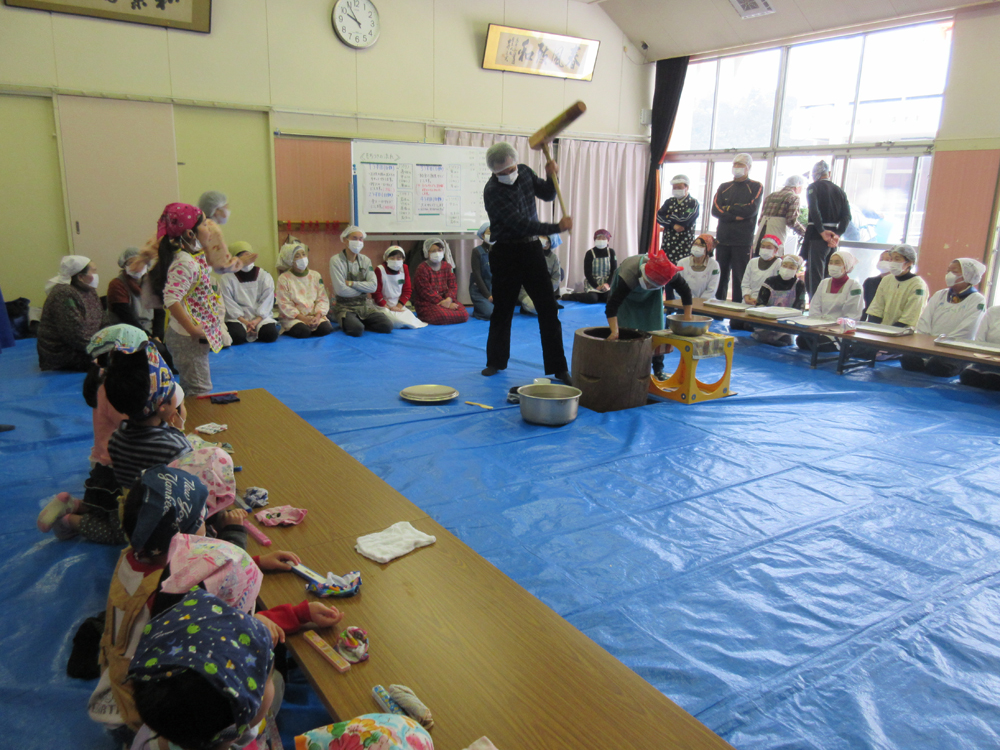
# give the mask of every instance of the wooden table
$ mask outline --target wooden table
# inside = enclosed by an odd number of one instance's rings
[[[362,592],[354,598],[325,600],[346,613],[342,626],[357,625],[369,631],[371,659],[341,675],[299,636],[290,637],[287,644],[333,718],[346,718],[379,710],[369,694],[373,685],[406,684],[429,706],[436,720],[432,733],[437,750],[460,750],[485,734],[502,750],[530,747],[573,750],[628,748],[708,750],[730,746],[404,498],[263,390],[240,391],[241,403],[214,405],[202,400],[189,402],[190,425],[213,421],[228,424],[230,429],[212,438],[231,442],[244,469],[237,477],[239,486],[262,485],[271,492],[271,502],[311,509],[302,526],[267,530],[277,548],[294,549],[308,566],[320,572],[362,571]],[[438,542],[384,566],[354,552],[355,536],[386,527],[401,519],[436,537]],[[304,580],[292,574],[266,574],[261,596],[267,606],[304,599]],[[251,555],[267,551],[249,540]],[[335,632],[329,629],[322,634],[333,643]]]
[[[976,363],[1000,366],[1000,357],[941,345],[934,342],[935,337],[927,334],[914,334],[893,337],[859,331],[852,334],[841,333],[833,327],[821,326],[808,328],[794,324],[757,317],[744,312],[731,311],[705,304],[703,299],[694,299],[693,313],[720,319],[740,320],[746,323],[807,337],[812,343],[811,367],[815,368],[820,363],[826,361],[836,361],[838,375],[853,367],[868,365],[874,366],[874,357],[867,357],[861,362],[848,364],[852,350],[859,346],[869,347],[875,350],[899,353],[910,353],[925,357],[933,356]],[[838,339],[842,343],[839,355],[819,360],[818,342],[822,336]],[[669,300],[664,303],[668,309],[682,310],[682,304],[676,300]]]

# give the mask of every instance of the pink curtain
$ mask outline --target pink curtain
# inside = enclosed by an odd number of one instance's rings
[[[638,254],[640,245],[640,226],[646,173],[648,169],[650,154],[648,144],[617,142],[560,139],[559,157],[561,185],[574,226],[569,235],[569,240],[560,247],[560,261],[567,272],[565,284],[583,291],[583,265],[585,254],[593,245],[593,233],[599,229],[606,229],[613,235],[609,246],[614,248],[619,262],[628,256]]]

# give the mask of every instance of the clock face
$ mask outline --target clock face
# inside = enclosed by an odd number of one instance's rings
[[[332,13],[332,24],[337,35],[346,45],[359,49],[369,47],[375,43],[380,33],[380,21],[378,11],[371,0],[337,0]]]

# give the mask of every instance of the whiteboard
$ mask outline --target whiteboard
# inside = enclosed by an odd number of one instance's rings
[[[368,233],[436,233],[475,232],[488,219],[483,202],[483,190],[491,175],[485,161],[486,147],[475,147],[354,140],[352,144],[353,212],[354,222]]]

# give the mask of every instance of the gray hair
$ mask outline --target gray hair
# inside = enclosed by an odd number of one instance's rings
[[[785,182],[785,187],[804,187],[807,183],[806,179],[801,175],[796,174],[789,177]]]
[[[198,206],[205,215],[206,219],[211,219],[215,211],[228,203],[227,197],[222,192],[216,191],[207,191],[200,196]]]
[[[489,146],[486,155],[486,162],[491,171],[495,171],[510,166],[507,162],[512,161],[516,163],[518,156],[516,151],[510,143],[502,141]]]

